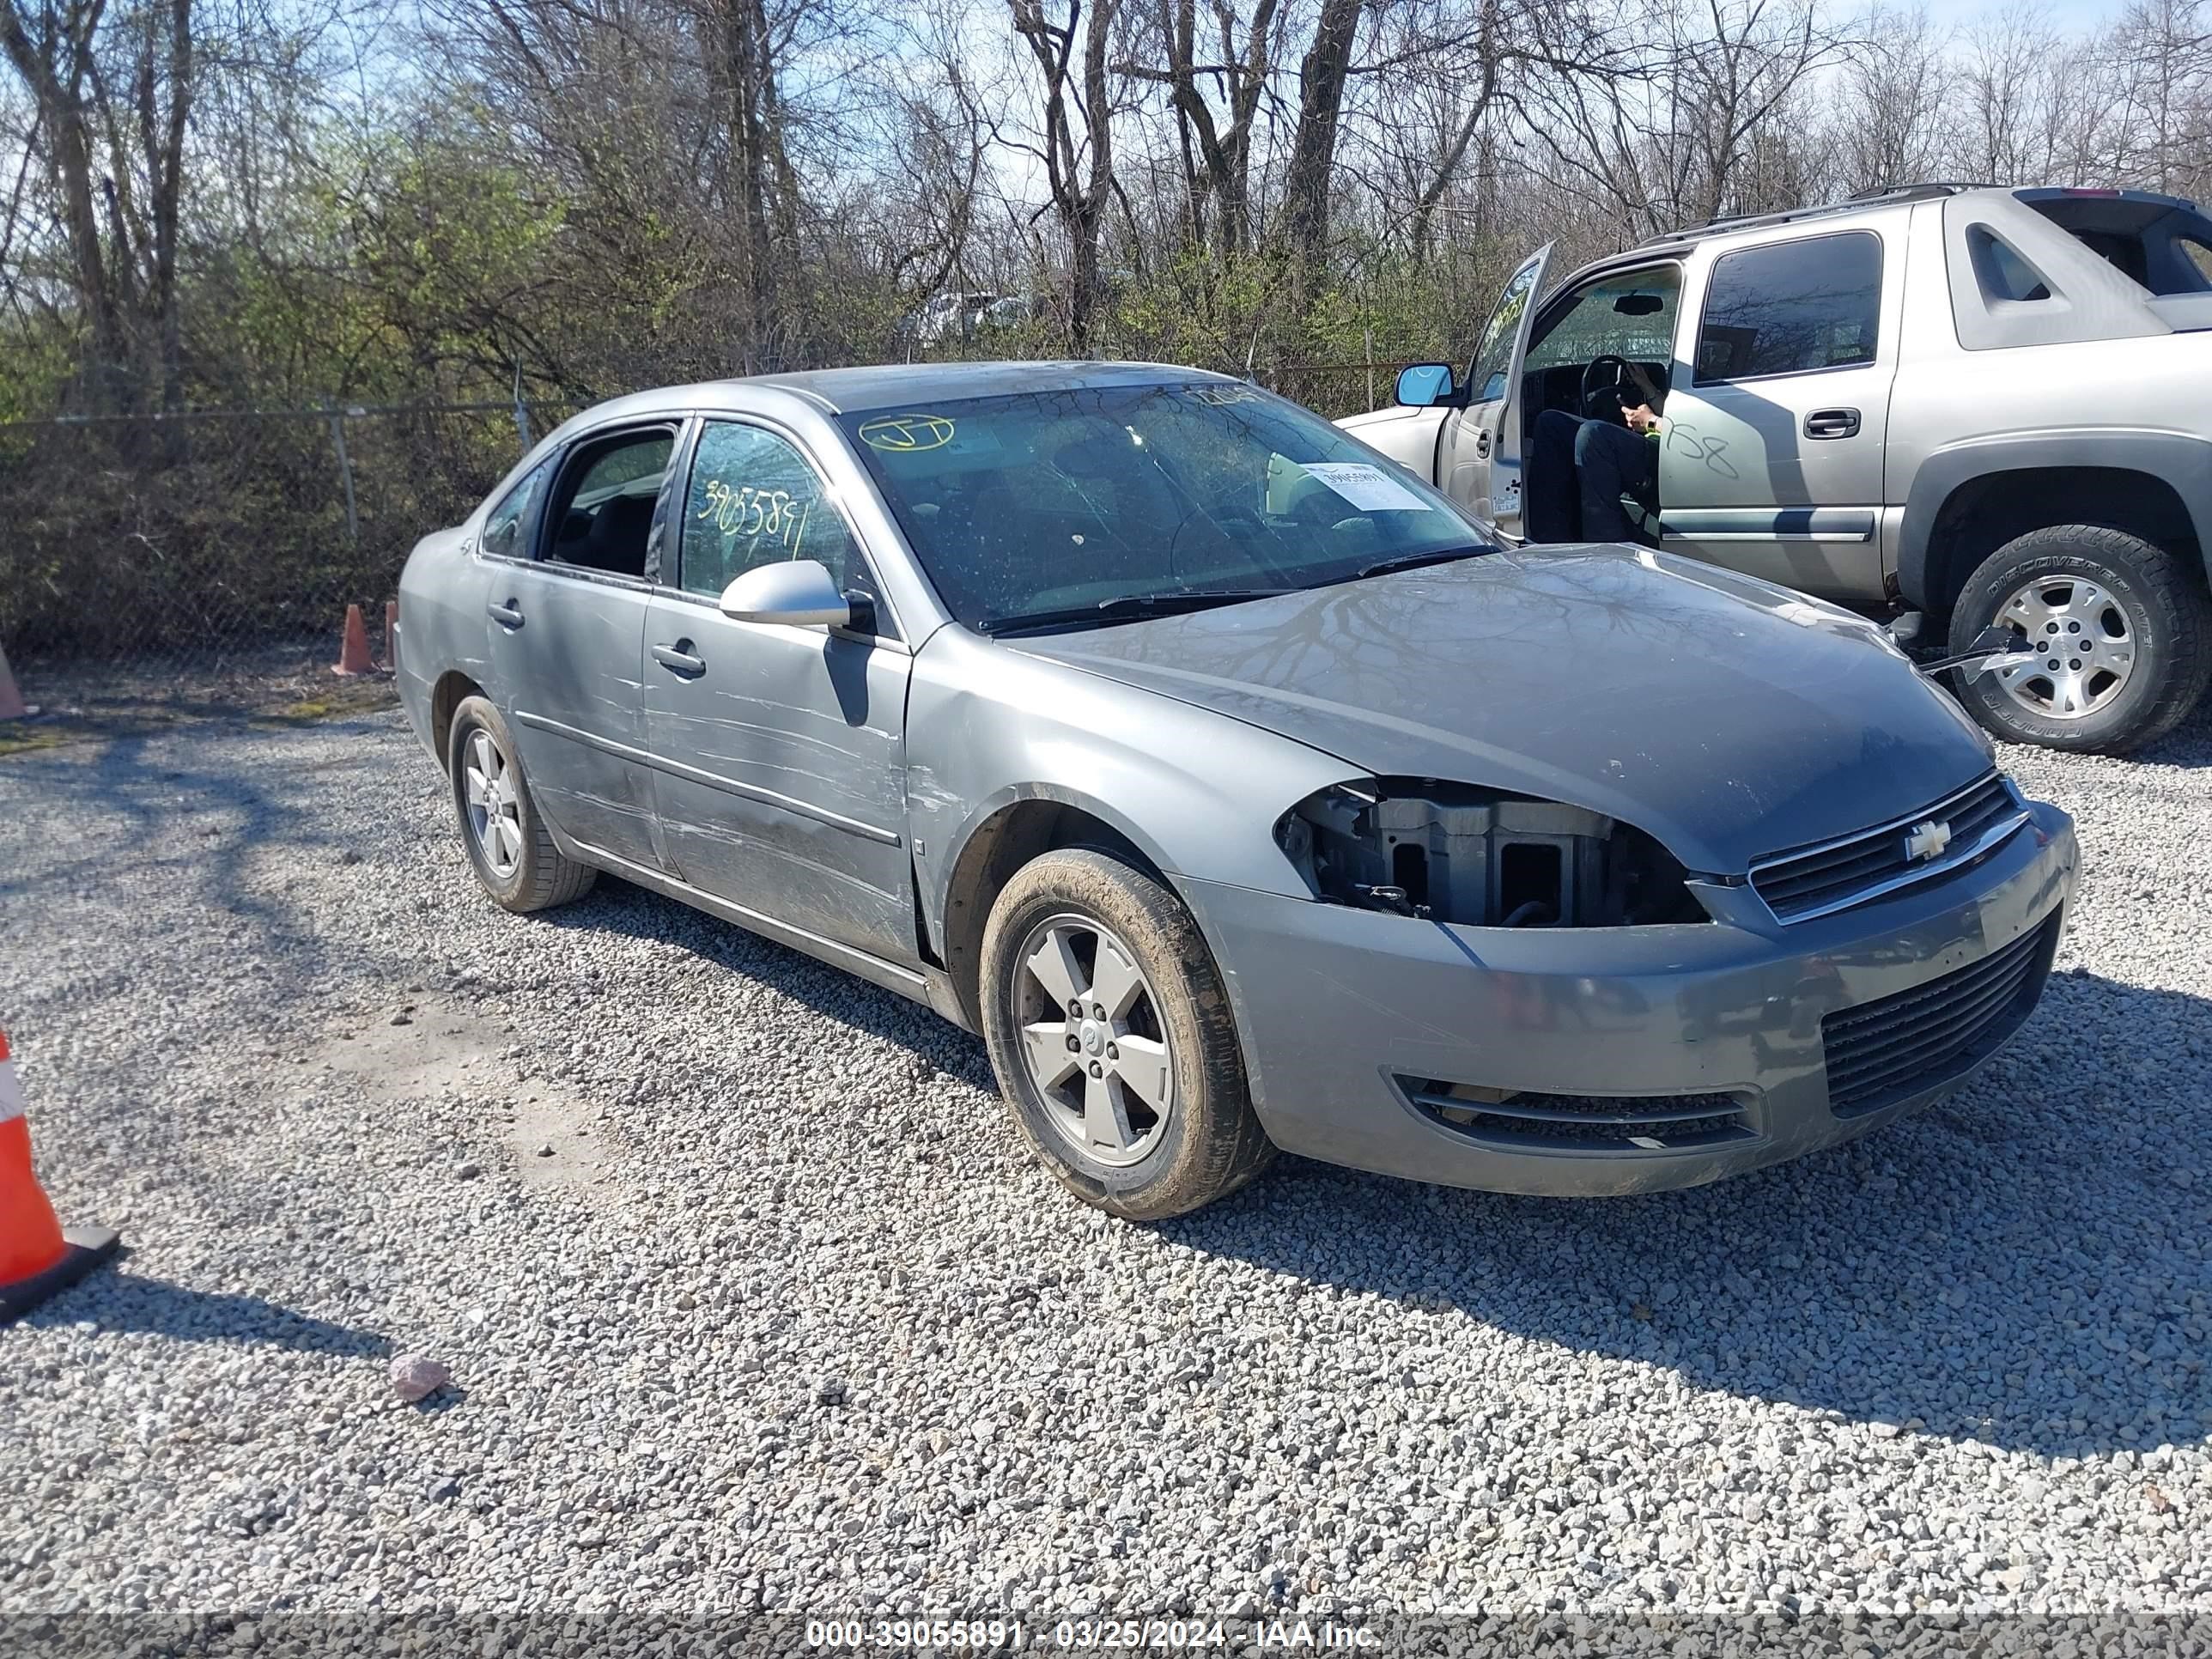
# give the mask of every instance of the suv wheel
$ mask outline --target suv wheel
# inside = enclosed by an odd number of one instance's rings
[[[1090,1203],[1126,1218],[1151,1221],[1187,1213],[1237,1189],[1264,1168],[1274,1153],[1253,1111],[1225,989],[1196,927],[1172,893],[1123,863],[1097,851],[1054,851],[1018,871],[995,902],[984,934],[981,993],[984,1032],[994,1070],[1018,1130],[1056,1177]]]
[[[512,737],[495,706],[483,696],[471,696],[456,708],[450,732],[447,769],[464,848],[480,884],[495,902],[510,911],[525,914],[566,903],[580,896],[592,885],[598,872],[561,854],[532,796]]]
[[[1963,706],[1998,738],[2063,750],[2118,753],[2147,744],[2171,731],[2193,708],[2212,675],[2212,605],[2179,562],[2148,542],[2113,528],[2068,525],[2033,531],[2003,545],[1971,575],[1954,607],[1950,637],[1967,641],[1994,623],[2037,647],[2037,654],[2012,666],[1954,681]]]

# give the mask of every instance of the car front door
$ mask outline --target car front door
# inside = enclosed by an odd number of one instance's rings
[[[653,787],[642,759],[642,714],[639,689],[649,586],[645,577],[647,536],[678,432],[674,422],[586,435],[516,486],[532,494],[518,502],[513,491],[488,517],[480,553],[488,568],[486,632],[495,696],[517,744],[530,789],[552,823],[573,840],[633,862],[658,868]]]
[[[1553,248],[1548,243],[1517,268],[1508,282],[1477,343],[1466,388],[1467,404],[1448,421],[1439,438],[1437,482],[1452,499],[1492,523],[1513,541],[1521,538],[1522,507],[1522,378],[1534,306]]]
[[[876,604],[875,631],[738,621],[719,611],[719,595],[743,571],[775,560],[816,559],[849,592],[879,592],[851,525],[793,436],[751,422],[708,418],[700,427],[680,503],[676,568],[651,598],[646,637],[644,717],[664,843],[681,879],[732,904],[880,957],[911,962],[917,940],[904,801],[904,718],[910,658],[885,605]]]
[[[1884,597],[1881,539],[1884,449],[1901,308],[1904,247],[1887,246],[1880,225],[1870,222],[1729,251],[1695,263],[1665,409],[1659,473],[1662,546],[1830,598],[1876,604]]]

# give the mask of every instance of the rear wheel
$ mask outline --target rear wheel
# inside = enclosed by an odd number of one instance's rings
[[[2171,731],[2193,708],[2212,675],[2212,606],[2190,572],[2160,548],[2124,532],[2103,526],[2067,526],[2032,531],[2000,548],[1970,576],[1954,609],[1950,637],[1965,641],[1995,623],[2035,648],[2033,656],[1973,678],[1954,679],[1961,702],[1985,727],[2001,738],[2063,750],[2118,753],[2145,745]]]
[[[471,696],[456,707],[451,725],[447,767],[462,842],[479,882],[495,902],[511,912],[529,913],[569,902],[586,893],[596,880],[596,870],[562,854],[530,792],[514,741],[495,707],[483,696]]]
[[[1274,1155],[1252,1109],[1226,993],[1201,936],[1175,896],[1155,881],[1101,852],[1060,850],[1021,868],[997,898],[983,939],[981,992],[985,1035],[994,1069],[1017,1126],[1054,1175],[1089,1202],[1128,1219],[1153,1220],[1188,1213],[1243,1186]]]

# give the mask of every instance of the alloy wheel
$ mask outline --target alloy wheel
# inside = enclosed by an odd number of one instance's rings
[[[2137,642],[2124,606],[2106,588],[2079,575],[2057,575],[2033,579],[2020,586],[2001,605],[1995,619],[2034,647],[2036,653],[1996,670],[1997,683],[2011,700],[2034,714],[2048,719],[2077,720],[2100,711],[2121,693],[2134,669]]]
[[[1126,943],[1091,918],[1064,913],[1042,921],[1029,933],[1014,961],[1013,1004],[1024,1064],[1054,1129],[1093,1162],[1121,1168],[1139,1162],[1158,1145],[1173,1110],[1173,1062],[1155,992]]]
[[[510,879],[519,868],[524,845],[519,794],[507,758],[488,731],[480,727],[471,734],[465,750],[464,784],[470,830],[476,846],[485,864],[501,881]]]

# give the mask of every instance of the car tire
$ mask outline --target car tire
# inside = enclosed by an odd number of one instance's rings
[[[529,790],[516,746],[501,714],[489,700],[480,696],[465,698],[454,711],[448,739],[447,769],[462,844],[479,882],[494,901],[509,911],[525,915],[570,902],[590,890],[599,873],[593,867],[567,857],[560,851]],[[495,771],[483,763],[495,758]]]
[[[2111,527],[2076,525],[2036,529],[2000,547],[1970,575],[1954,608],[1949,637],[1958,645],[2001,620],[2031,639],[2063,640],[2076,627],[2090,648],[2079,658],[2062,652],[2008,674],[2014,690],[1994,671],[1969,678],[1954,671],[1954,685],[1963,706],[1999,738],[2071,752],[2120,753],[2144,746],[2171,732],[2193,708],[2212,678],[2212,602],[2182,562],[2140,538]],[[2058,712],[2069,684],[2082,708],[2077,714]],[[2056,662],[2066,682],[2045,677],[2047,662]]]
[[[1017,1127],[1048,1169],[1086,1202],[1127,1219],[1150,1222],[1188,1213],[1241,1188],[1270,1163],[1275,1152],[1254,1111],[1225,987],[1196,926],[1172,892],[1125,863],[1098,850],[1049,852],[1018,870],[996,899],[983,936],[979,1002],[990,1059]],[[1029,1030],[1054,1022],[1065,1028],[1041,1034]],[[1073,1073],[1057,1082],[1049,1074],[1065,1066]]]

